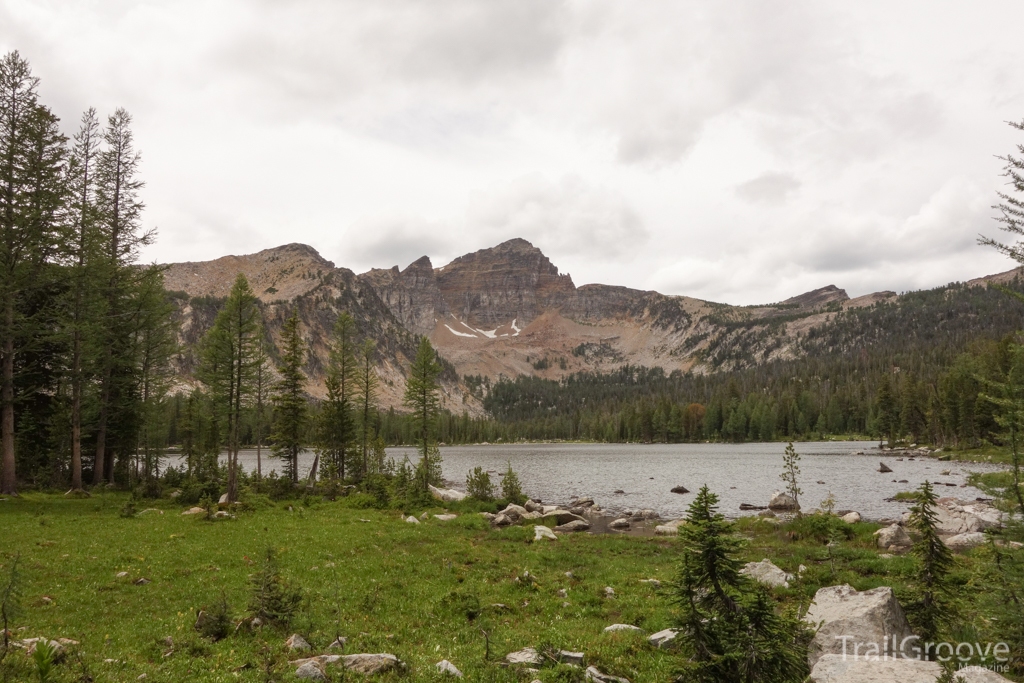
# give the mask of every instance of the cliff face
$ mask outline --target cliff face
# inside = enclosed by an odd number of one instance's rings
[[[767,306],[738,307],[596,283],[577,288],[541,251],[523,239],[516,239],[457,258],[439,269],[425,255],[405,268],[376,269],[357,275],[326,260],[308,245],[291,244],[245,256],[229,256],[209,262],[173,264],[167,268],[166,287],[178,295],[182,347],[179,370],[186,379],[195,371],[195,349],[238,273],[244,273],[260,299],[269,338],[276,344],[284,319],[297,309],[309,350],[306,370],[313,396],[321,396],[332,328],[340,312],[347,311],[355,318],[360,335],[377,341],[383,405],[400,407],[409,362],[415,352],[417,335],[427,335],[445,362],[443,404],[455,412],[480,413],[480,402],[459,379],[467,375],[483,375],[494,379],[526,374],[555,378],[577,371],[610,371],[627,363],[676,371],[713,372],[801,354],[801,337],[845,309],[876,304],[894,295],[889,291],[850,300],[844,291],[832,285]]]

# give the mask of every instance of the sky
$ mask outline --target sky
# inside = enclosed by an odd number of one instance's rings
[[[1023,5],[1019,0],[714,2],[589,0],[164,0],[0,0],[0,51],[18,50],[41,80],[40,95],[72,134],[83,110],[128,108],[142,159],[146,226],[158,229],[158,241],[143,254],[147,262],[199,261],[301,241],[354,272],[409,263],[426,253],[437,267],[459,255],[522,236],[540,248],[578,285],[599,282],[739,304],[768,303],[833,283],[854,296],[880,290],[907,291],[1009,270],[1015,263],[976,243],[979,234],[1000,236],[993,206],[1006,186],[1001,159],[1024,140],[1007,122],[1024,120]]]

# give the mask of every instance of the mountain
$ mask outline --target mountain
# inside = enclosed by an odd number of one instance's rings
[[[345,309],[355,318],[362,335],[378,340],[384,405],[400,407],[405,375],[419,335],[428,335],[444,362],[444,407],[480,415],[483,404],[463,378],[479,376],[490,380],[527,375],[556,379],[578,371],[609,372],[628,364],[703,374],[746,368],[773,361],[795,359],[820,349],[821,339],[832,338],[837,349],[857,337],[849,323],[861,310],[899,309],[902,298],[889,290],[852,299],[834,284],[775,303],[756,306],[736,306],[603,284],[578,286],[527,240],[515,239],[459,257],[436,269],[426,255],[404,268],[376,269],[360,274],[332,264],[307,245],[291,244],[245,256],[228,256],[208,262],[170,264],[164,277],[177,302],[183,349],[177,368],[186,382],[195,370],[195,345],[210,325],[237,274],[243,272],[258,295],[271,339],[276,342],[285,317],[297,308],[311,352],[306,367],[312,396],[323,396],[323,378],[331,329],[338,314]],[[1012,271],[967,283],[971,287],[1012,282],[1020,273]],[[844,342],[835,341],[835,331],[842,329]]]

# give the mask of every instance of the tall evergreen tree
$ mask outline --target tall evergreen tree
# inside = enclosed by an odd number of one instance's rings
[[[879,432],[880,440],[887,438],[890,446],[895,442],[896,432],[899,426],[899,411],[894,391],[888,373],[882,375],[876,398],[876,426]]]
[[[70,220],[74,228],[70,242],[69,267],[71,271],[71,296],[69,320],[71,339],[70,379],[71,389],[71,485],[73,490],[82,490],[82,424],[83,394],[86,384],[85,362],[88,342],[97,336],[95,321],[100,317],[95,294],[97,288],[96,273],[101,246],[97,229],[98,209],[96,199],[96,166],[100,148],[100,129],[95,109],[90,108],[83,114],[79,131],[75,134],[70,160],[68,177],[70,208]]]
[[[422,337],[416,356],[410,368],[404,399],[404,405],[412,410],[417,442],[421,455],[421,461],[418,469],[421,473],[419,486],[425,492],[430,484],[431,474],[440,465],[432,460],[440,457],[437,451],[435,438],[436,422],[440,409],[438,377],[441,369],[435,358],[435,352],[428,338]]]
[[[38,79],[32,76],[28,63],[15,51],[0,58],[0,307],[0,421],[0,494],[16,494],[15,420],[15,378],[16,356],[25,351],[26,345],[37,343],[46,331],[37,322],[39,318],[25,306],[26,299],[45,286],[43,276],[46,265],[53,259],[59,244],[66,198],[63,179],[66,156],[66,140],[57,129],[57,118],[37,101]]]
[[[240,426],[244,411],[249,405],[256,375],[261,361],[259,347],[262,334],[261,318],[256,299],[244,275],[239,273],[226,301],[204,341],[201,375],[224,419],[226,430],[225,435],[228,454],[228,501],[235,502],[238,494],[238,455],[240,448]]]
[[[349,313],[344,312],[336,319],[325,380],[326,396],[320,416],[318,455],[322,455],[329,463],[333,472],[342,479],[352,475],[354,468],[350,456],[356,447],[356,424],[353,404],[356,391],[357,362],[356,357],[355,322]]]
[[[376,408],[376,393],[379,381],[375,368],[376,346],[373,340],[366,339],[359,349],[357,358],[359,367],[356,382],[360,414],[359,429],[362,461],[361,468],[361,476],[365,477],[370,471],[369,452],[373,441],[375,437],[374,420]]]
[[[299,329],[298,311],[294,311],[285,323],[282,332],[282,346],[281,365],[279,371],[281,379],[277,386],[274,401],[277,412],[273,437],[273,451],[276,457],[286,458],[286,470],[293,483],[298,483],[298,455],[303,445],[302,440],[308,417],[308,408],[304,390],[305,379],[302,370],[304,359],[303,341]]]
[[[137,176],[141,157],[134,147],[130,114],[120,107],[110,116],[103,134],[104,147],[97,160],[97,200],[100,228],[103,239],[103,293],[106,308],[103,324],[104,335],[101,340],[102,356],[99,362],[99,402],[93,482],[113,481],[114,458],[107,451],[111,416],[125,396],[125,383],[128,378],[127,362],[130,356],[126,347],[130,334],[130,306],[128,301],[138,283],[139,271],[134,267],[141,247],[152,242],[154,233],[141,231],[141,216],[144,205],[138,195],[144,184]]]

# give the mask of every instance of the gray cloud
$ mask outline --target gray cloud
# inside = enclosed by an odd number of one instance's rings
[[[751,202],[764,202],[774,204],[778,204],[783,202],[800,187],[801,183],[790,174],[781,172],[766,172],[757,177],[736,186],[736,193],[742,198]]]

